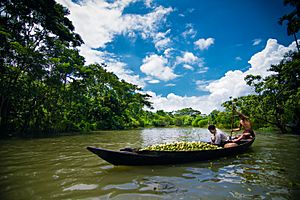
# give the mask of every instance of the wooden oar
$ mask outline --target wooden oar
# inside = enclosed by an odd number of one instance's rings
[[[230,138],[229,138],[231,141],[232,137],[233,127],[234,113],[234,103],[232,99],[231,101],[232,97],[230,97],[230,98],[232,105],[232,109],[231,122],[231,129]]]

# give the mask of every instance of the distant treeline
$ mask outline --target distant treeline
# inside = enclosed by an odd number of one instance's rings
[[[174,126],[186,126],[205,127],[209,124],[215,124],[221,128],[231,128],[231,111],[233,103],[240,111],[250,116],[256,128],[275,126],[283,133],[290,132],[299,133],[300,94],[299,85],[300,58],[299,53],[291,53],[278,65],[271,66],[270,70],[276,73],[264,79],[258,76],[248,76],[245,81],[256,89],[257,95],[251,95],[232,100],[224,103],[224,111],[214,111],[206,116],[195,110],[187,108],[171,113],[160,111],[155,112],[145,111],[145,107],[151,108],[150,96],[142,93],[141,89],[134,85],[121,80],[115,74],[105,71],[105,64],[97,64],[85,65],[84,59],[79,53],[77,47],[83,44],[81,37],[75,33],[72,22],[65,16],[69,14],[68,10],[53,0],[9,0],[0,2],[0,39],[1,43],[0,54],[0,130],[1,136],[14,135],[22,136],[33,135],[37,133],[48,134],[63,132],[69,132],[111,129],[123,129],[153,126],[157,127]],[[235,117],[235,126],[238,122]]]

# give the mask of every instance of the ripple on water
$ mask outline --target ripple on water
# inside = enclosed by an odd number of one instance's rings
[[[98,186],[99,185],[91,184],[77,184],[70,187],[66,188],[64,188],[63,191],[67,191],[82,190],[92,190],[97,188]]]

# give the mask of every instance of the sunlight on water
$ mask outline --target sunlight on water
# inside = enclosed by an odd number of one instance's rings
[[[187,128],[161,129],[150,129],[126,131],[104,131],[86,135],[39,139],[0,141],[1,148],[0,177],[0,199],[6,200],[35,199],[174,199],[294,199],[300,195],[300,153],[300,136],[286,135],[279,135],[268,133],[259,133],[257,138],[250,151],[240,155],[202,162],[175,165],[130,167],[126,166],[113,166],[86,150],[86,146],[94,146],[116,150],[125,147],[141,147],[153,144],[177,141],[208,141],[210,136],[206,129]]]

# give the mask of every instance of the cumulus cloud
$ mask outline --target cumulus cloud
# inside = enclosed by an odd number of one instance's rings
[[[203,113],[209,113],[212,109],[217,109],[216,105],[212,102],[207,101],[207,96],[180,96],[173,93],[168,94],[166,97],[164,97],[155,93],[151,91],[150,91],[146,93],[150,95],[151,95],[151,101],[153,102],[153,106],[155,110],[164,110],[169,112],[181,109],[190,107]]]
[[[161,80],[166,81],[171,80],[177,77],[179,75],[176,75],[173,71],[173,69],[165,65],[169,64],[168,63],[167,59],[162,56],[161,56],[154,54],[153,55],[147,56],[147,57],[143,59],[143,64],[140,68],[141,71],[147,75],[158,79]]]
[[[202,38],[193,43],[197,46],[195,47],[200,48],[198,49],[203,50],[207,49],[212,45],[213,45],[215,40],[214,38],[210,38],[204,39],[206,38]]]
[[[212,81],[202,80],[198,80],[195,82],[197,87],[196,88],[201,91],[208,91],[208,87],[209,83],[213,82]]]
[[[165,8],[161,6],[156,7],[153,11],[144,15],[132,14],[123,14],[123,10],[128,6],[137,0],[123,0],[115,1],[112,3],[102,0],[95,1],[91,0],[87,0],[78,4],[74,3],[70,0],[57,0],[69,9],[71,14],[69,16],[75,27],[75,31],[81,35],[86,45],[92,48],[103,48],[108,43],[112,41],[116,34],[131,34],[135,31],[141,34],[144,39],[150,37],[154,38],[161,24],[166,21],[166,17],[172,10],[172,8]]]
[[[192,53],[193,52],[184,52],[182,57],[178,56],[176,58],[177,63],[188,63],[192,64],[196,62],[199,58]]]
[[[139,35],[144,39],[152,39],[157,49],[165,49],[170,41],[171,40],[165,36],[170,32],[160,33],[159,30],[162,24],[166,21],[166,16],[174,9],[160,6],[154,7],[151,0],[146,0],[144,4],[153,10],[145,15],[133,14],[123,14],[124,9],[131,4],[138,0],[122,0],[110,2],[103,0],[87,0],[76,3],[71,0],[57,0],[57,2],[65,6],[70,10],[70,15],[67,16],[72,22],[75,28],[75,31],[80,34],[85,43],[84,45],[80,47],[80,54],[85,57],[87,64],[96,63],[107,63],[107,70],[115,73],[119,78],[131,83],[144,87],[145,85],[145,81],[131,71],[125,63],[119,61],[116,55],[106,51],[99,51],[94,49],[105,48],[108,43],[112,42],[115,36],[123,34],[133,38]]]
[[[203,64],[204,66],[204,62],[203,59],[196,56],[191,52],[183,52],[183,55],[181,56],[177,56],[176,59],[175,65],[182,64],[183,64],[183,68],[190,70],[194,70],[194,67],[191,65],[197,65],[199,67],[199,71],[198,72],[203,70],[204,69]],[[206,69],[205,73],[207,71]]]
[[[267,42],[266,46],[262,51],[257,53],[251,57],[251,58],[248,62],[251,66],[251,67],[246,73],[248,74],[261,75],[264,77],[268,75],[272,72],[268,72],[267,69],[272,65],[280,63],[280,62],[283,58],[284,54],[288,52],[296,49],[296,43],[294,42],[288,46],[286,47],[282,45],[278,44],[277,40],[275,39],[269,39]]]
[[[247,71],[243,72],[239,70],[232,71],[228,71],[223,77],[218,80],[211,82],[207,87],[208,91],[210,92],[209,99],[219,105],[223,102],[229,99],[230,96],[237,97],[244,96],[249,94],[254,93],[253,89],[248,86],[244,80],[245,77],[250,74],[256,75],[260,75],[263,77],[269,76],[272,72],[268,71],[271,65],[280,63],[286,53],[291,50],[295,50],[295,42],[288,46],[288,47],[278,44],[277,40],[273,39],[269,39],[264,49],[260,52],[254,54],[248,62],[251,66]]]
[[[206,81],[200,80],[195,82],[199,90],[209,91],[208,95],[201,96],[195,97],[197,96],[186,97],[188,96],[179,96],[175,94],[171,93],[165,97],[159,96],[152,92],[151,94],[152,96],[151,101],[155,102],[153,105],[156,110],[163,109],[167,111],[171,111],[180,109],[188,107],[191,107],[204,113],[209,114],[212,110],[217,109],[221,109],[221,103],[228,100],[230,96],[237,97],[243,96],[254,93],[253,89],[246,85],[244,80],[245,76],[251,74],[256,75],[260,75],[264,77],[270,75],[271,72],[267,71],[272,64],[279,64],[285,54],[290,51],[296,49],[296,45],[295,42],[286,47],[282,45],[278,44],[277,40],[273,39],[269,39],[264,49],[260,52],[254,54],[248,62],[251,66],[248,71],[243,72],[239,70],[231,71],[233,70],[228,71],[224,76],[217,80],[211,81]]]

